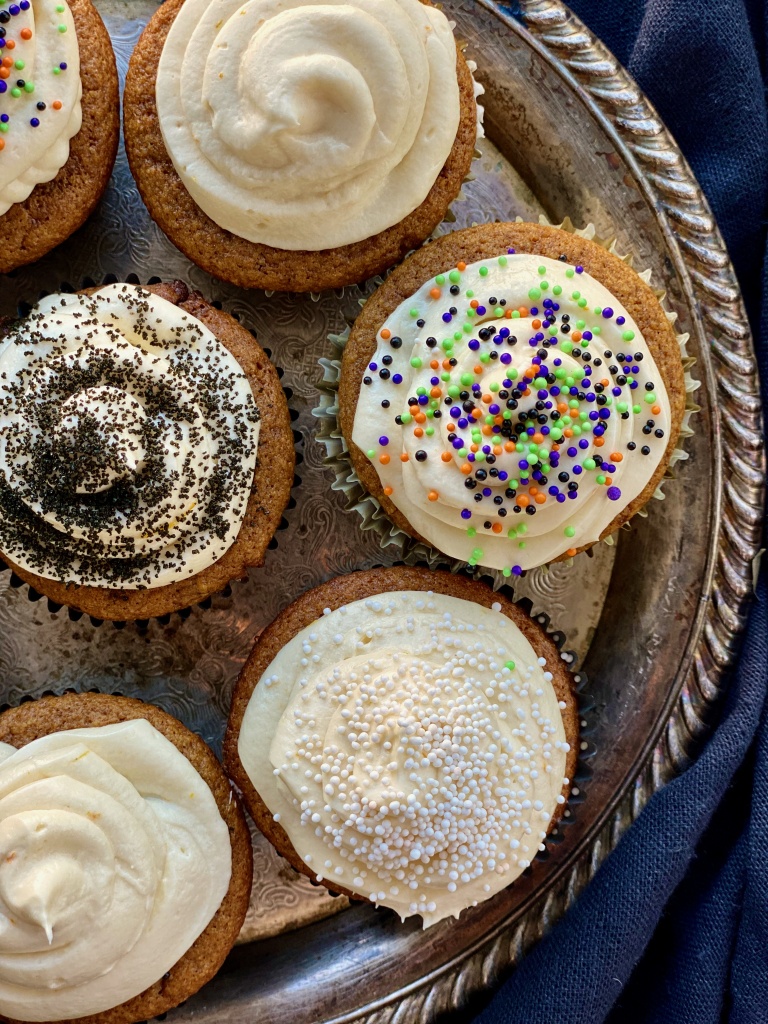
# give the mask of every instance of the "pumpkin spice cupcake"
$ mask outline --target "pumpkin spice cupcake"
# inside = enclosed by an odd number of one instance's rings
[[[516,605],[481,583],[460,576],[417,568],[397,567],[349,574],[309,591],[292,604],[260,635],[236,686],[225,741],[225,763],[258,827],[293,867],[336,892],[391,908],[403,918],[420,914],[426,927],[487,899],[512,883],[529,865],[564,812],[577,762],[579,722],[574,682],[550,637]]]
[[[498,223],[458,231],[427,244],[398,267],[368,301],[351,329],[342,360],[338,405],[339,424],[357,477],[400,530],[452,558],[513,574],[576,554],[617,530],[652,498],[671,460],[686,417],[686,384],[679,340],[653,291],[627,263],[591,240],[549,225]]]
[[[0,274],[40,258],[71,235],[88,218],[106,189],[116,157],[119,134],[119,101],[117,72],[110,39],[99,15],[89,0],[18,0],[0,8],[0,254]]]
[[[456,197],[470,165],[479,128],[475,83],[442,11],[416,0],[355,0],[340,7],[310,0],[285,8],[255,0],[166,0],[150,21],[131,58],[124,96],[124,129],[130,166],[148,211],[175,245],[204,270],[240,286],[308,292],[358,282],[389,267],[433,232]]]
[[[248,828],[233,789],[210,748],[197,736],[161,709],[129,698],[90,693],[72,693],[25,703],[0,715],[0,784],[3,792],[0,832],[3,878],[0,907],[5,924],[0,939],[0,1014],[5,1021],[74,1021],[80,1024],[132,1024],[168,1011],[192,995],[216,973],[237,938],[249,904],[252,876],[252,854]]]
[[[199,602],[261,564],[290,497],[295,457],[287,403],[276,371],[253,336],[229,315],[216,309],[180,282],[148,287],[116,283],[77,294],[56,294],[43,299],[24,319],[8,325],[0,350],[0,371],[7,382],[0,400],[0,554],[21,578],[45,596],[96,617],[122,621],[158,616]]]

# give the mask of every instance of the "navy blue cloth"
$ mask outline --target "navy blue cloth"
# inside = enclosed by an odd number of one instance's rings
[[[747,633],[719,724],[696,763],[653,798],[572,909],[522,963],[476,1020],[478,1024],[743,1024],[768,1020],[768,583],[762,570]],[[768,262],[766,258],[766,215],[768,211],[768,121],[765,86],[767,4],[751,0],[572,0],[571,7],[632,73],[678,141],[708,197],[739,276],[754,331],[766,407],[768,403]]]

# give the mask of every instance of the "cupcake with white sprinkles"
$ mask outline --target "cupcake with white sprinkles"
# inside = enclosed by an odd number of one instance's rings
[[[19,575],[43,594],[104,619],[150,618],[201,600],[261,561],[289,497],[293,466],[293,446],[286,403],[276,372],[253,337],[235,321],[177,283],[148,289],[122,284],[107,285],[91,294],[55,294],[41,301],[25,318],[8,326],[0,348],[0,552]]]
[[[426,927],[495,895],[529,867],[564,810],[577,759],[578,721],[573,681],[551,639],[513,603],[478,582],[449,574],[403,567],[350,574],[313,589],[294,602],[260,637],[237,683],[225,744],[225,762],[259,828],[293,866],[334,891],[393,909],[403,918],[420,914]]]
[[[667,467],[681,429],[685,406],[685,385],[679,343],[652,289],[625,263],[593,242],[555,228],[524,224],[496,224],[459,231],[425,246],[395,271],[368,302],[354,326],[344,353],[339,400],[341,426],[358,478],[402,530],[451,557],[512,575],[575,554],[622,526],[652,496]]]

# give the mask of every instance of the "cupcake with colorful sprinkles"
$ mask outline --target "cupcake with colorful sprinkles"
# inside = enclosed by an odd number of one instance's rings
[[[259,638],[236,686],[225,742],[225,763],[259,829],[295,868],[332,890],[394,910],[402,918],[420,914],[425,928],[486,900],[511,884],[528,868],[563,814],[577,763],[579,718],[573,680],[550,637],[515,604],[483,584],[458,575],[416,568],[398,567],[349,574],[311,590],[289,606]]]
[[[387,269],[427,237],[444,217],[468,173],[480,127],[475,84],[443,11],[419,0],[349,0],[342,4],[303,0],[283,5],[261,0],[166,0],[151,19],[131,57],[124,97],[124,121],[127,155],[140,192],[153,218],[176,246],[203,269],[238,286],[310,292],[354,283]]]
[[[210,305],[180,282],[144,287],[117,283],[75,294],[54,294],[40,301],[27,316],[0,331],[0,554],[19,576],[41,594],[100,619],[133,620],[166,614],[203,600],[261,564],[290,496],[294,465],[293,439],[286,400],[276,371],[253,336],[232,317]]]
[[[454,559],[500,571],[508,576],[576,554],[623,526],[652,497],[668,467],[685,419],[686,387],[680,343],[653,291],[626,262],[591,240],[555,227],[519,223],[486,225],[455,232],[426,245],[392,273],[362,309],[344,350],[339,389],[339,421],[357,477],[399,529]]]
[[[119,101],[117,72],[110,39],[96,9],[89,0],[0,0],[0,240],[0,274],[40,258],[68,237],[89,217],[106,188],[116,156],[119,133]]]

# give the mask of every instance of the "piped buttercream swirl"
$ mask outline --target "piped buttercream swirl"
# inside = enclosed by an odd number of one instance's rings
[[[158,69],[156,95],[160,127],[174,167],[198,206],[220,226],[248,240],[290,250],[322,250],[366,239],[402,220],[424,201],[452,149],[459,123],[460,108],[455,41],[444,13],[412,0],[185,0],[167,36]]]
[[[228,830],[207,784],[176,747],[144,719],[96,728],[71,730],[45,736],[18,750],[0,743],[0,1012],[16,1020],[47,1021],[78,1017],[109,1010],[151,986],[185,954],[213,917],[227,891],[231,875],[231,849]]]
[[[662,375],[637,324],[606,287],[583,270],[556,259],[510,252],[495,258],[447,268],[399,305],[377,332],[377,349],[363,377],[351,439],[371,459],[386,494],[416,532],[438,550],[453,557],[513,574],[542,564],[597,541],[621,511],[645,490],[670,445],[671,407]]]
[[[258,448],[259,415],[247,378],[234,357],[199,320],[175,305],[137,286],[117,284],[102,288],[92,296],[56,294],[45,299],[1,341],[0,354],[0,547],[14,562],[37,574],[67,582],[123,588],[155,587],[191,576],[219,559],[235,541],[250,498]]]
[[[73,18],[66,0],[21,0],[2,9],[7,18],[2,25],[4,46],[0,50],[0,217],[13,205],[27,199],[36,185],[52,180],[68,160],[71,139],[79,132],[82,123],[79,47]]]
[[[237,749],[245,772],[302,859],[321,880],[344,887],[407,916],[419,913],[427,926],[493,895],[518,877],[539,850],[562,795],[568,745],[550,669],[515,624],[499,610],[441,594],[407,591],[382,594],[335,609],[295,635],[272,661],[253,692],[241,726]]]

